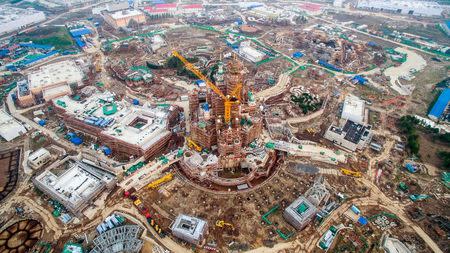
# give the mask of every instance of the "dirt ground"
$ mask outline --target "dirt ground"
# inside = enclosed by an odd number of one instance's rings
[[[434,241],[438,243],[439,247],[445,252],[450,252],[450,246],[447,239],[450,232],[450,221],[448,217],[450,217],[450,202],[446,199],[442,198],[440,199],[432,198],[424,201],[419,202],[415,203],[407,208],[407,212],[412,220],[414,220]],[[442,220],[442,223],[438,222]]]
[[[215,241],[220,249],[249,249],[284,241],[278,235],[275,229],[279,229],[285,234],[293,233],[293,237],[301,238],[306,241],[309,237],[308,235],[314,232],[314,226],[310,226],[305,230],[299,233],[283,219],[282,213],[285,208],[300,195],[304,194],[314,181],[315,175],[289,170],[283,167],[278,173],[251,192],[241,192],[222,194],[218,194],[214,192],[205,192],[190,184],[177,178],[157,191],[141,190],[137,194],[150,209],[158,223],[166,230],[178,214],[182,213],[199,217],[207,220],[209,225],[209,234],[206,238],[206,243]],[[333,188],[331,198],[335,198],[334,192],[342,192],[348,196],[361,195],[364,187],[355,186],[353,178],[325,175],[326,180]],[[268,217],[272,225],[265,224],[261,219],[262,215],[278,204],[279,209]],[[230,227],[219,228],[214,225],[218,219],[233,224],[234,229]],[[232,242],[236,242],[234,246],[230,248],[226,245]]]
[[[442,164],[442,160],[437,156],[438,151],[443,151],[450,152],[450,146],[444,144],[437,141],[433,141],[429,136],[423,133],[419,133],[419,140],[420,148],[419,152],[421,159],[424,163],[430,164],[442,169],[444,169]]]
[[[439,64],[436,64],[426,59],[428,65],[422,70],[421,74],[417,76],[410,82],[416,84],[416,88],[413,92],[411,100],[414,106],[409,106],[408,113],[421,115],[426,116],[430,104],[433,100],[435,95],[432,91],[436,83],[440,82],[448,76],[448,72],[445,67]]]

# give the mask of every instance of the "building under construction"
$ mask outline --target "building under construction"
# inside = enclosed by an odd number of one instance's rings
[[[275,155],[271,152],[265,151],[256,153],[251,151],[258,149],[255,140],[262,134],[263,126],[262,113],[254,98],[253,94],[245,84],[242,73],[244,69],[242,62],[235,58],[229,60],[224,67],[223,62],[218,62],[218,70],[215,76],[216,84],[212,83],[191,64],[185,60],[182,56],[175,52],[174,55],[184,62],[185,66],[205,82],[200,84],[189,96],[189,102],[191,122],[191,130],[188,144],[196,147],[196,151],[213,151],[208,155],[197,155],[187,152],[180,165],[187,175],[197,177],[202,174],[203,180],[209,174],[216,179],[211,181],[220,181],[219,177],[217,172],[229,170],[236,171],[245,167],[246,175],[253,175],[247,179],[255,177],[257,171],[265,170],[264,176],[269,172],[266,166],[269,161],[273,162]],[[235,185],[243,182],[236,179],[231,184],[229,179],[226,185]],[[259,159],[253,166],[249,166],[250,160]]]
[[[125,100],[117,101],[114,94],[107,92],[102,93],[98,92],[80,100],[75,100],[67,96],[52,100],[57,115],[65,122],[67,127],[73,130],[78,131],[107,146],[114,152],[136,157],[142,156],[149,158],[161,153],[168,145],[172,136],[172,130],[176,128],[178,121],[179,108],[172,106],[144,104],[145,105],[135,105]]]

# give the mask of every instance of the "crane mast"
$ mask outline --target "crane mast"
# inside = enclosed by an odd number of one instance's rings
[[[230,123],[231,119],[231,108],[233,104],[237,104],[239,103],[239,99],[237,99],[233,101],[231,96],[225,96],[221,90],[204,75],[191,63],[181,55],[181,54],[174,50],[171,54],[176,57],[184,64],[185,68],[189,70],[196,75],[199,79],[203,80],[210,89],[224,100],[224,107],[225,109],[224,114],[224,118],[226,123]],[[238,97],[237,93],[239,93],[242,87],[242,83],[233,90],[232,94]]]

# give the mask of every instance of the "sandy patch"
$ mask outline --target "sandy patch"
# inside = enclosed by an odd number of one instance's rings
[[[384,75],[390,77],[390,87],[401,95],[407,96],[411,95],[415,87],[414,85],[403,85],[399,79],[403,79],[410,80],[414,78],[415,73],[420,72],[427,64],[424,58],[415,52],[404,48],[399,47],[394,50],[401,53],[407,54],[407,60],[399,66],[387,68],[384,72]]]

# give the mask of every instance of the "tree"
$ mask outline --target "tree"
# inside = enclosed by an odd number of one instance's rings
[[[415,117],[410,115],[407,115],[400,118],[398,125],[400,129],[407,137],[407,142],[408,140],[407,146],[412,154],[417,155],[418,155],[420,147],[418,140],[418,136],[416,133],[416,125],[421,122],[416,118]]]
[[[439,158],[443,161],[443,165],[445,170],[449,170],[450,168],[450,152],[441,151],[440,150],[437,154]]]

